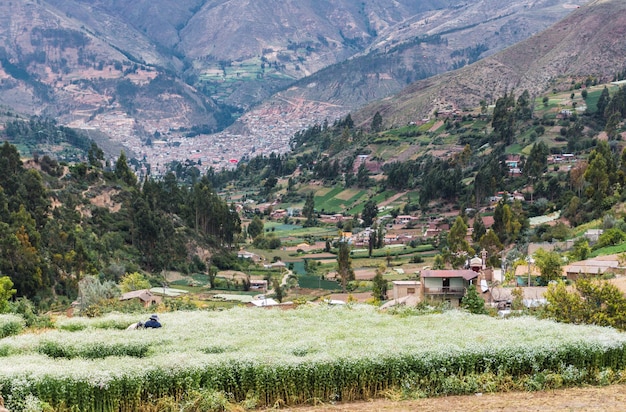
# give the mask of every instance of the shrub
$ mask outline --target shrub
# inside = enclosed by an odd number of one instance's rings
[[[0,315],[0,339],[10,336],[19,334],[23,329],[25,325],[25,320],[21,316],[9,314],[4,315]]]

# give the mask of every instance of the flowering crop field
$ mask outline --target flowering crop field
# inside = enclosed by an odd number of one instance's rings
[[[173,312],[160,315],[163,327],[159,329],[123,330],[126,326],[141,319],[125,314],[117,314],[95,319],[80,318],[58,319],[54,331],[25,333],[0,339],[0,391],[11,411],[25,410],[28,402],[46,402],[54,408],[73,408],[80,411],[135,411],[145,402],[167,396],[178,400],[189,390],[210,389],[224,393],[235,403],[253,397],[257,406],[284,404],[292,405],[320,401],[346,401],[376,397],[390,390],[414,389],[426,395],[473,393],[498,390],[485,375],[500,381],[526,377],[527,389],[541,389],[556,380],[563,386],[619,380],[626,365],[626,335],[609,328],[568,325],[528,318],[498,319],[455,311],[421,316],[393,316],[366,305],[344,306],[304,306],[294,310],[267,310],[240,308],[219,312]]]

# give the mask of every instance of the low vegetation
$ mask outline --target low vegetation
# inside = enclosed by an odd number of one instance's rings
[[[3,340],[1,391],[10,410],[21,411],[31,404],[63,410],[73,407],[83,411],[132,411],[168,399],[180,405],[193,394],[205,393],[204,398],[254,407],[354,400],[380,397],[393,392],[405,397],[432,396],[519,389],[536,390],[586,384],[607,384],[620,380],[626,365],[626,336],[608,328],[567,325],[527,318],[504,320],[452,311],[418,316],[409,309],[393,315],[382,313],[371,306],[307,306],[290,311],[252,311],[240,308],[219,312],[182,312],[162,314],[163,329],[159,330],[115,330],[98,328],[103,319],[65,319],[56,323],[63,327],[43,333],[14,336]],[[110,314],[104,319],[115,323],[134,322],[133,316]],[[206,410],[222,410],[220,403]]]

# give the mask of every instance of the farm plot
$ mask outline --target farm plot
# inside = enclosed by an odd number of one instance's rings
[[[179,312],[162,314],[163,329],[155,330],[121,330],[125,325],[138,321],[134,316],[117,314],[97,319],[72,318],[57,321],[57,329],[42,333],[11,336],[0,340],[0,390],[12,412],[24,410],[35,402],[46,402],[54,408],[72,407],[81,411],[131,411],[162,397],[180,399],[189,391],[209,389],[226,395],[234,402],[253,401],[256,406],[305,404],[314,401],[347,401],[380,397],[392,390],[410,392],[415,396],[445,395],[519,389],[532,390],[588,384],[610,383],[620,380],[626,364],[626,335],[607,328],[558,324],[533,318],[499,319],[453,311],[416,317],[408,310],[394,317],[373,307],[359,305],[342,307],[304,305],[292,311],[236,309],[219,312]]]

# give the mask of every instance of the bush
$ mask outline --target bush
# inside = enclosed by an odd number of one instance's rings
[[[26,327],[39,327],[37,328],[53,327],[53,323],[48,315],[39,315],[36,310],[34,304],[26,298],[20,298],[10,304],[11,308],[11,312],[20,315],[25,322]]]
[[[7,315],[0,315],[0,339],[5,337],[19,334],[24,328],[25,324],[25,320],[21,316],[9,314]]]
[[[88,345],[82,346],[73,346],[53,341],[42,341],[37,348],[37,352],[52,358],[60,358],[71,359],[75,358],[94,359],[101,359],[113,356],[126,356],[140,358],[146,357],[151,346],[147,343],[139,342],[120,343],[110,344],[102,342],[94,342]]]

